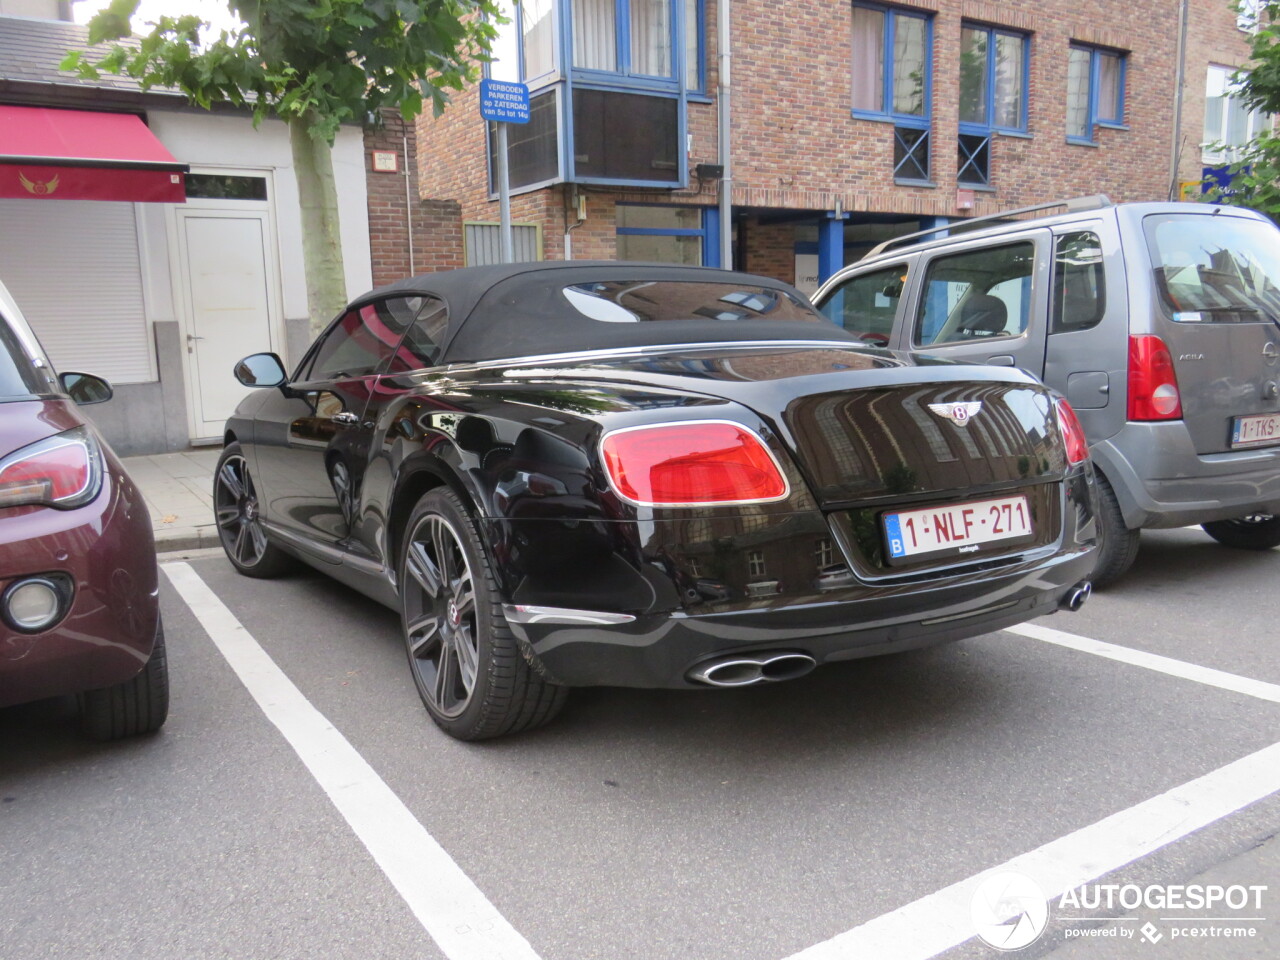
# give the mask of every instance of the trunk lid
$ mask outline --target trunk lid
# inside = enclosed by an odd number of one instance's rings
[[[558,368],[555,376],[643,384],[649,387],[728,399],[752,410],[774,427],[823,510],[981,494],[1059,480],[1068,469],[1048,390],[1028,375],[1012,368],[981,367],[854,347],[774,344],[736,347],[690,348],[642,357],[613,357],[571,362],[574,373]],[[518,369],[507,369],[504,379],[523,376]]]

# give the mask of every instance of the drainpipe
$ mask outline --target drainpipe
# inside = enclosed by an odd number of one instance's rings
[[[1179,167],[1180,163],[1182,132],[1182,116],[1184,96],[1186,49],[1189,0],[1183,0],[1180,4],[1177,49],[1177,68],[1176,72],[1173,132],[1171,147],[1169,200],[1178,199]]]
[[[412,217],[411,182],[408,142],[407,144],[407,134],[403,136],[403,148],[407,239],[409,271],[410,276],[416,275],[413,234]]]
[[[717,0],[717,15],[718,87],[717,96],[717,123],[719,159],[723,169],[720,185],[719,209],[720,223],[720,260],[722,269],[733,269],[732,216],[732,182],[730,127],[730,117],[731,61],[730,38],[731,0]]]

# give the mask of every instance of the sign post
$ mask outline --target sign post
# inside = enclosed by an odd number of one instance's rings
[[[527,124],[530,120],[530,106],[528,85],[521,83],[482,79],[480,91],[480,107],[482,118],[495,123],[497,135],[496,150],[497,168],[496,175],[499,190],[501,255],[502,263],[511,263],[514,259],[510,206],[510,191],[508,161],[508,123]]]

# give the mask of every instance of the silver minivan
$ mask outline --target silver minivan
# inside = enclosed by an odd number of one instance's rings
[[[1280,229],[1253,210],[1194,203],[1113,203],[1093,196],[952,224],[944,237],[931,230],[886,241],[824,283],[813,299],[825,316],[874,345],[961,361],[1017,366],[1038,376],[1068,399],[1084,427],[1098,473],[1103,545],[1094,583],[1105,584],[1127,571],[1137,554],[1139,530],[1200,524],[1215,540],[1232,547],[1263,550],[1280,543]],[[1067,211],[1028,219],[1005,219],[1057,207]]]

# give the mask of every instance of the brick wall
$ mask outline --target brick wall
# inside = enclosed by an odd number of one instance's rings
[[[461,266],[462,231],[457,200],[421,200],[416,187],[419,171],[416,153],[416,126],[402,119],[398,111],[385,110],[379,125],[367,128],[364,137],[370,237],[374,285],[381,285],[418,273]],[[384,172],[374,169],[374,151],[395,154],[397,172]],[[412,222],[412,245],[409,231]]]
[[[789,280],[794,271],[792,227],[763,226],[754,218],[764,211],[845,211],[897,214],[905,219],[990,213],[1059,198],[1103,192],[1118,200],[1163,200],[1170,189],[1179,4],[1170,0],[1038,0],[1034,3],[981,0],[906,0],[901,6],[931,13],[933,42],[931,186],[899,186],[893,180],[893,125],[850,116],[850,9],[848,0],[738,0],[733,7],[733,202],[746,217],[747,267]],[[960,37],[964,21],[1011,28],[1031,35],[1028,136],[994,135],[991,147],[992,189],[976,191],[973,210],[959,209],[956,183]],[[460,94],[442,118],[420,118],[417,131],[423,154],[420,196],[457,202],[460,219],[497,221],[497,203],[488,198],[484,128],[473,89]],[[1125,129],[1096,128],[1095,144],[1081,145],[1066,142],[1066,92],[1068,49],[1073,40],[1126,52]],[[1183,128],[1197,144],[1203,124],[1203,65],[1241,56],[1242,42],[1227,0],[1188,0],[1191,16]],[[619,191],[586,186],[587,218],[571,232],[574,258],[610,258],[616,253],[614,207],[619,202],[716,204],[716,184],[699,184],[691,172],[688,190]],[[563,237],[576,188],[562,185],[513,198],[513,218],[543,223],[545,257],[563,257]],[[718,162],[715,103],[689,102],[689,163]],[[707,0],[707,92],[716,93],[715,0]],[[1199,169],[1198,150],[1193,164],[1184,150],[1184,169]]]

